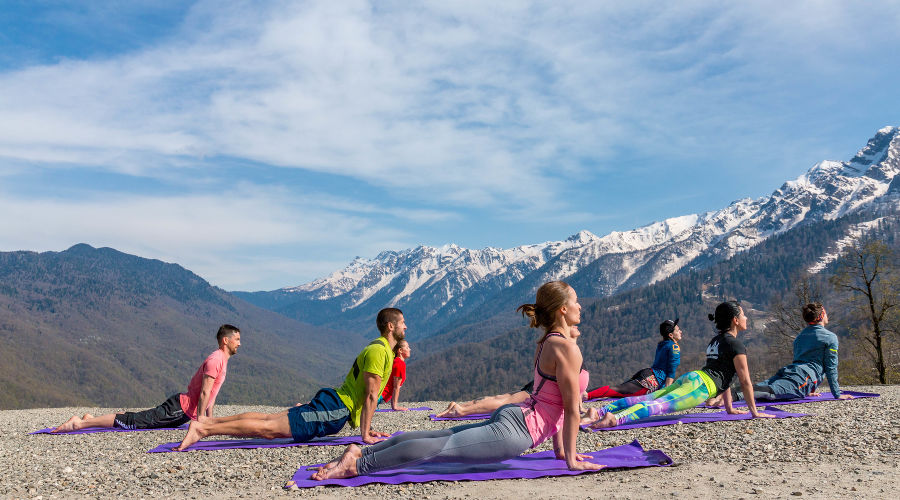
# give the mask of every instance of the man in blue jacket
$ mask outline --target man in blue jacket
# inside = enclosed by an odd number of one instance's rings
[[[757,400],[785,400],[800,399],[810,396],[819,396],[815,389],[823,380],[827,379],[830,391],[835,399],[853,399],[851,395],[841,394],[838,378],[838,337],[824,327],[828,322],[828,315],[821,303],[809,303],[802,308],[802,315],[808,326],[798,334],[793,343],[793,363],[782,368],[766,381],[754,385],[754,395]],[[742,393],[732,391],[736,399],[742,399]],[[714,406],[718,401],[710,401]]]

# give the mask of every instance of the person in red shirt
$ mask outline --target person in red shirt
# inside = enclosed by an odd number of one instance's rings
[[[406,361],[411,355],[411,349],[407,341],[401,340],[395,345],[394,349],[395,357],[393,362],[391,376],[383,391],[379,402],[384,401],[390,401],[392,410],[397,411],[407,411],[408,408],[398,406],[400,388],[406,380]]]
[[[217,332],[218,349],[208,356],[189,382],[187,392],[173,395],[157,407],[145,411],[115,413],[98,416],[86,414],[81,417],[74,416],[52,431],[62,433],[87,428],[153,429],[158,428],[175,428],[189,421],[212,417],[217,394],[226,377],[228,359],[234,355],[241,344],[239,328],[228,324],[221,326]]]

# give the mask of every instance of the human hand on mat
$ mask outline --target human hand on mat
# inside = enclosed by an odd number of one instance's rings
[[[388,433],[381,432],[370,430],[366,433],[361,436],[363,442],[367,444],[374,444],[384,440],[389,437]]]
[[[575,461],[571,463],[566,462],[569,470],[597,470],[601,469],[605,467],[605,465],[595,463],[588,461],[593,457],[589,455],[583,454],[575,454]]]

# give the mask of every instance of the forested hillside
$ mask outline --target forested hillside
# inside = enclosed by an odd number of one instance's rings
[[[681,373],[702,367],[705,345],[715,332],[706,317],[722,299],[740,299],[750,318],[749,329],[742,338],[750,352],[750,366],[755,378],[762,378],[790,360],[790,352],[770,350],[772,343],[764,334],[766,324],[771,321],[770,304],[790,297],[794,285],[809,267],[834,250],[835,242],[847,235],[857,223],[874,219],[871,212],[800,227],[769,239],[748,251],[706,268],[691,267],[658,283],[605,298],[583,300],[580,346],[592,378],[591,386],[620,382],[652,362],[655,346],[659,339],[658,324],[665,319],[679,318],[683,329]],[[513,390],[530,380],[535,345],[539,332],[527,328],[512,306],[508,312],[481,322],[465,325],[423,342],[417,352],[421,355],[410,363],[408,389],[412,400],[465,398]],[[832,330],[843,336],[858,325],[846,311],[845,299],[826,282],[833,269],[832,265],[811,278],[829,310]],[[898,249],[899,220],[894,211],[883,214],[884,222],[869,236],[881,239]],[[848,341],[842,349],[849,359],[853,343]],[[468,343],[451,343],[453,335]],[[530,302],[534,298],[523,296],[521,302]]]
[[[310,326],[248,304],[215,287],[178,265],[132,256],[107,248],[95,249],[87,245],[77,245],[64,252],[0,252],[0,409],[66,405],[137,406],[156,405],[170,394],[185,390],[188,381],[205,357],[216,348],[215,331],[221,323],[232,323],[242,329],[242,346],[229,363],[227,380],[217,400],[221,403],[291,404],[309,397],[319,386],[336,384],[345,373],[358,347],[366,341],[359,335]]]

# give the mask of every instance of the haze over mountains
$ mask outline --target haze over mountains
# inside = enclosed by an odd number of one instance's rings
[[[357,349],[366,342],[360,335],[307,325],[243,302],[178,265],[129,255],[107,248],[96,249],[81,243],[63,252],[5,252],[0,254],[0,408],[97,404],[121,407],[156,405],[170,394],[186,390],[187,382],[205,357],[216,348],[215,333],[221,323],[232,323],[242,329],[242,346],[229,364],[227,381],[219,394],[219,402],[290,404],[309,398],[320,386],[340,382]]]
[[[439,248],[424,246],[398,251],[384,251],[372,259],[358,257],[345,268],[309,283],[268,292],[234,292],[240,298],[299,320],[345,329],[361,328],[379,309],[388,305],[415,312],[408,319],[411,339],[425,338],[475,320],[486,318],[523,301],[543,282],[560,278],[569,282],[585,297],[604,297],[651,284],[686,270],[706,268],[751,248],[769,238],[801,226],[838,218],[900,195],[900,181],[895,180],[900,168],[900,127],[884,127],[851,159],[843,162],[822,161],[793,181],[788,181],[766,198],[737,200],[721,210],[675,217],[630,231],[610,233],[602,238],[584,230],[563,241],[541,243],[508,249],[490,248],[474,250],[451,244]]]

